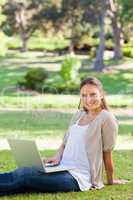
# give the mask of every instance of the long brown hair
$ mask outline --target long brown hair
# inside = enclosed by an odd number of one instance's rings
[[[80,91],[82,87],[87,84],[96,86],[103,95],[103,97],[101,101],[101,108],[107,110],[109,109],[107,103],[106,102],[105,95],[105,91],[104,91],[102,83],[97,78],[93,77],[89,77],[81,81],[80,86]],[[80,109],[81,101],[81,99],[79,103],[78,109]],[[87,111],[84,107],[82,108],[86,111]]]

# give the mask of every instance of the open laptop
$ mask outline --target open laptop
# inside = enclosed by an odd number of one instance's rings
[[[35,167],[40,170],[46,173],[48,173],[60,171],[65,171],[70,169],[71,168],[60,166],[61,165],[56,165],[56,166],[52,164],[52,165],[49,163],[44,163],[41,158],[40,154],[37,148],[35,141],[27,140],[12,139],[8,139],[8,142],[14,157],[18,166],[21,167]]]

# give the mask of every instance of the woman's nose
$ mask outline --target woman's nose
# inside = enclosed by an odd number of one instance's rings
[[[93,99],[89,96],[86,97],[86,102],[89,102]]]

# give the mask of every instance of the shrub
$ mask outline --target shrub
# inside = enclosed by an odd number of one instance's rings
[[[60,75],[65,81],[74,80],[76,80],[78,75],[78,71],[81,66],[81,62],[75,57],[69,56],[67,56],[64,60],[61,66]]]
[[[30,89],[37,90],[41,90],[43,85],[43,83],[46,79],[48,77],[48,73],[42,68],[30,68],[24,77],[24,80],[18,82],[19,86],[23,86]]]
[[[3,32],[8,36],[9,36],[9,37],[13,35],[13,31],[11,26],[6,22],[4,24],[3,22],[2,28]]]
[[[96,48],[95,47],[91,48],[91,49],[89,53],[89,57],[91,58],[95,58],[96,56]]]
[[[53,79],[48,79],[44,82],[43,87],[43,92],[49,93],[62,94],[60,93],[65,94],[69,94],[71,93],[76,94],[78,92],[79,88],[79,83],[80,82],[71,80],[67,81],[63,80],[61,76],[60,75],[56,75]]]
[[[111,39],[112,40],[113,39],[113,35],[112,32],[108,31],[105,36],[106,40],[110,40]]]
[[[106,41],[105,48],[107,50],[113,50],[114,48],[114,46],[112,40],[110,40],[110,39]]]
[[[123,54],[124,56],[133,58],[133,52],[132,48],[123,48]]]

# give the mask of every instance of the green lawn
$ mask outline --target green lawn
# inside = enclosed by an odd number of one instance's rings
[[[26,110],[28,111],[1,111],[0,114],[0,138],[4,138],[13,136],[21,138],[44,139],[48,139],[46,138],[53,139],[61,139],[63,136],[68,127],[69,123],[70,120],[72,116],[72,112],[64,111],[66,110],[58,111],[30,111]],[[117,144],[126,143],[133,143],[133,117],[119,113],[115,117],[117,117],[119,121],[119,135],[118,137]]]
[[[20,92],[20,91],[17,93],[15,92],[14,96],[3,95],[3,93],[1,93],[0,100],[0,108],[4,109],[13,108],[17,108],[32,109],[36,109],[55,108],[67,108],[65,109],[73,108],[77,108],[79,103],[79,95],[72,95],[56,94],[50,95],[52,94],[45,94],[33,95],[30,93],[24,92]],[[114,108],[121,107],[121,108],[132,107],[133,103],[133,99],[131,94],[117,94],[115,95],[107,95],[107,101],[109,106]]]
[[[32,36],[28,41],[27,45],[29,50],[33,49],[31,50],[39,49],[44,50],[42,49],[46,50],[45,49],[49,50],[62,49],[68,46],[70,42],[68,39],[66,39],[55,37],[49,38],[51,37],[47,38],[43,37],[36,36],[38,37]],[[18,36],[14,37],[12,37],[8,38],[8,43],[7,41],[8,47],[9,48],[20,48],[22,47],[22,43]]]
[[[0,69],[0,108],[5,108],[9,107],[16,108],[24,108],[28,106],[31,108],[76,108],[78,104],[79,100],[78,95],[66,95],[60,94],[62,95],[54,94],[55,95],[41,94],[28,92],[16,91],[16,87],[17,81],[23,77],[26,72],[28,67],[44,67],[49,73],[49,77],[54,78],[54,75],[58,74],[58,71],[60,68],[61,61],[63,60],[64,56],[45,57],[36,52],[18,53],[20,52],[9,52],[6,57],[1,60]],[[107,94],[107,98],[108,102],[111,107],[131,107],[133,104],[132,96],[133,88],[132,90],[133,80],[132,69],[125,69],[128,68],[128,63],[131,65],[132,59],[127,60],[127,59],[123,60],[123,65],[125,62],[125,68],[117,69],[117,63],[113,63],[113,71],[109,73],[98,73],[90,71],[89,67],[91,63],[86,56],[77,56],[82,60],[83,64],[86,60],[86,66],[88,66],[88,69],[82,68],[80,73],[80,77],[84,78],[88,76],[95,76],[101,80],[104,86],[104,88]],[[108,65],[112,65],[112,61],[108,61]]]
[[[31,200],[35,199],[40,200],[56,200],[54,199],[61,200],[66,200],[70,199],[75,200],[89,200],[87,199],[94,200],[132,200],[133,198],[133,189],[132,191],[133,185],[133,150],[127,151],[114,151],[113,155],[115,164],[115,169],[117,177],[118,178],[126,179],[130,181],[128,184],[124,185],[105,186],[105,188],[100,190],[91,191],[83,192],[72,192],[68,193],[46,194],[31,194],[19,195],[0,197],[0,199],[5,200],[9,199],[16,200],[30,199]],[[16,167],[15,163],[11,154],[9,151],[1,151],[0,154],[0,160],[1,166],[2,166],[0,171],[3,172],[15,169]],[[54,154],[54,151],[45,151],[45,156],[50,156]],[[44,154],[44,152],[41,152],[42,157]]]
[[[50,77],[54,77],[54,74],[58,74],[58,70],[60,69],[60,64],[64,57],[65,56],[45,57],[39,54],[33,52],[23,53],[9,52],[6,58],[1,59],[0,70],[0,109],[4,109],[0,111],[0,139],[13,136],[16,136],[20,138],[48,138],[58,139],[62,138],[68,126],[72,113],[67,109],[72,108],[77,108],[79,101],[79,96],[77,95],[41,94],[26,91],[24,92],[15,90],[17,81],[23,77],[28,67],[43,67],[48,70]],[[124,109],[125,107],[130,110],[133,104],[132,95],[132,86],[133,84],[132,69],[125,69],[121,68],[117,69],[117,65],[126,63],[126,66],[133,61],[133,60],[123,60],[122,63],[117,63],[113,61],[106,61],[106,65],[113,65],[113,70],[109,73],[104,73],[100,74],[92,71],[83,67],[80,73],[81,78],[88,76],[96,76],[102,81],[107,94],[107,99],[110,106],[116,108],[118,107]],[[29,199],[50,200],[54,199],[65,200],[70,199],[85,200],[89,199],[96,200],[133,200],[133,194],[132,190],[133,186],[133,182],[126,185],[108,186],[101,190],[76,193],[58,194],[45,194],[19,195],[15,197],[0,197],[4,200],[11,199],[17,200],[24,199]],[[114,151],[114,157],[117,177],[133,180],[133,150],[125,150],[121,151]],[[125,142],[128,144],[133,142],[133,117],[127,113],[123,115],[120,111],[116,116],[120,122],[120,126],[118,140],[118,144]],[[3,171],[10,170],[16,168],[15,163],[9,151],[0,151],[0,170]],[[88,60],[88,57],[80,56],[79,57],[87,67],[89,65],[93,62]],[[54,111],[48,112],[45,108],[63,108],[62,111]],[[16,108],[23,108],[25,111],[8,111],[9,108],[15,109]],[[46,152],[48,157],[55,152],[51,150]],[[41,152],[42,156],[45,152]]]

